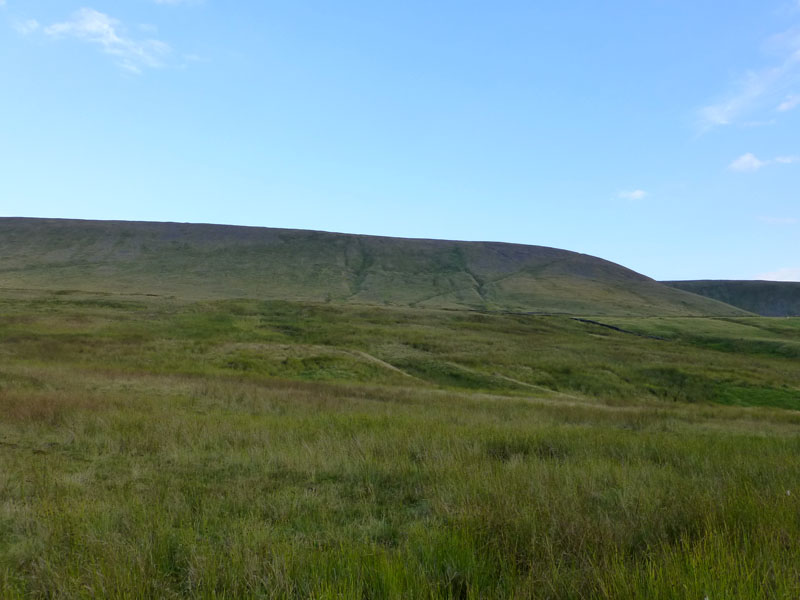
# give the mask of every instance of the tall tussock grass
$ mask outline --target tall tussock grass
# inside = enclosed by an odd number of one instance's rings
[[[55,391],[8,390],[0,389],[0,412],[4,423],[39,424],[54,426],[63,424],[67,416],[78,410],[95,410],[102,409],[105,405],[103,399],[92,394],[78,395],[60,393]]]
[[[791,394],[799,384],[786,359],[715,351],[676,341],[660,341],[611,333],[601,342],[576,322],[516,317],[420,312],[420,323],[409,322],[407,313],[370,309],[346,325],[334,318],[317,333],[301,318],[292,321],[297,341],[263,360],[274,368],[294,343],[293,356],[315,353],[332,331],[340,331],[338,346],[358,362],[357,350],[395,366],[420,352],[482,376],[444,379],[373,378],[373,371],[339,362],[321,380],[287,368],[279,376],[225,368],[225,348],[261,337],[261,352],[271,352],[270,306],[249,302],[221,328],[203,326],[203,315],[224,312],[225,305],[166,305],[142,316],[122,303],[35,306],[6,300],[8,318],[0,326],[0,598],[371,598],[477,599],[482,598],[796,598],[800,593],[800,412],[767,406],[726,406],[701,395],[707,380],[722,384],[739,369],[738,384],[765,385]],[[401,315],[418,339],[439,338],[423,350],[401,344],[402,334],[386,323]],[[503,390],[495,373],[533,385],[545,384],[544,371],[552,377],[541,393],[512,382]],[[651,393],[681,383],[692,393]],[[316,323],[321,307],[309,306],[304,317]],[[470,324],[460,339],[452,339],[462,321]],[[703,381],[679,375],[705,370]],[[295,309],[281,304],[278,321]],[[539,357],[539,345],[550,345],[546,357]],[[515,358],[501,346],[520,349]]]

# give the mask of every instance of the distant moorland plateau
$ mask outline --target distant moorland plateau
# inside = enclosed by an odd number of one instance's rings
[[[753,281],[719,280],[700,280],[696,281],[667,281],[663,283],[672,287],[711,298],[762,316],[800,316],[800,282]]]

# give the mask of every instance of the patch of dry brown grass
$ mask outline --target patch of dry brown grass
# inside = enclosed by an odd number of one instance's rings
[[[58,391],[24,390],[6,390],[0,389],[0,412],[3,416],[4,421],[18,424],[27,422],[44,424],[52,426],[63,423],[65,416],[75,411],[82,410],[107,410],[108,404],[103,397],[91,394],[77,394]]]

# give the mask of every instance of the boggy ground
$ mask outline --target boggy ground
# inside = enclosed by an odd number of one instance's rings
[[[796,598],[800,592],[800,368],[800,319],[595,319],[623,331],[567,318],[253,301],[186,303],[174,299],[5,290],[0,301],[0,598]]]

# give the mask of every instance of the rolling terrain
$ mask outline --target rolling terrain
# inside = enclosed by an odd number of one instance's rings
[[[301,231],[198,225],[0,219],[0,597],[7,600],[141,598],[267,599],[424,598],[432,600],[622,598],[797,598],[800,593],[800,368],[800,318],[770,319],[664,285],[601,259],[550,248],[501,244],[392,239]]]
[[[253,300],[192,301],[139,295],[5,290],[0,292],[0,598],[11,600],[36,598],[395,599],[795,598],[800,594],[800,466],[797,460],[800,419],[800,319],[546,316],[367,305]]]
[[[598,315],[736,316],[746,312],[717,301],[669,287],[619,265],[595,257],[552,248],[490,242],[466,242],[392,238],[293,230],[194,224],[0,218],[0,288],[70,290],[166,295],[189,299],[251,298],[501,311]]]
[[[734,280],[696,280],[694,281],[667,281],[662,283],[672,287],[717,300],[753,313],[765,316],[800,316],[800,282],[789,282]]]

